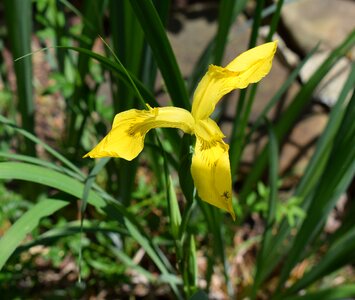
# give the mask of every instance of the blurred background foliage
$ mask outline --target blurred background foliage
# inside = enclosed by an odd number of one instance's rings
[[[347,36],[329,51],[307,77],[302,73],[323,47],[316,39],[311,49],[299,48],[287,27],[283,10],[294,1],[249,1],[245,0],[193,1],[86,0],[82,1],[52,0],[5,0],[0,3],[0,74],[0,289],[3,299],[269,299],[348,299],[355,296],[354,271],[355,254],[354,189],[355,155],[355,66],[352,60],[355,32],[350,30]],[[268,94],[263,89],[264,81],[227,97],[213,115],[225,132],[229,143],[234,192],[235,223],[221,211],[200,201],[194,190],[190,172],[192,138],[174,130],[153,130],[146,138],[146,148],[138,158],[130,162],[119,159],[90,160],[81,158],[109,131],[114,114],[130,108],[143,108],[142,101],[152,106],[171,105],[189,109],[194,89],[210,63],[221,65],[246,49],[279,38],[279,49],[273,66],[282,65],[287,72],[275,73],[277,80],[266,83]],[[299,155],[307,157],[300,172],[294,159],[285,168],[283,154],[296,127],[305,122],[304,116],[318,112],[326,116],[324,125],[315,138],[300,151]],[[349,70],[331,106],[318,102],[319,86],[339,61],[346,59]],[[188,20],[203,18],[216,25],[207,39],[201,32],[192,32],[190,43],[180,43],[173,35],[187,28]],[[204,39],[204,46],[196,47],[192,40],[199,40],[199,33]],[[291,48],[299,59],[295,61],[288,54]],[[180,55],[184,49],[188,54],[184,62]]]

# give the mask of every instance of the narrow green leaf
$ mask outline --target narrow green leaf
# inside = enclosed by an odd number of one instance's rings
[[[314,47],[298,65],[292,72],[288,77],[286,81],[284,82],[280,88],[271,99],[264,108],[252,126],[246,138],[246,140],[245,144],[248,144],[251,138],[251,137],[256,130],[262,123],[262,122],[267,116],[267,115],[270,111],[278,102],[287,91],[294,82],[299,75],[300,72],[303,67],[310,58],[315,54],[318,49],[319,44],[318,46]]]
[[[285,291],[284,295],[291,295],[309,286],[317,280],[322,278],[336,270],[340,269],[342,267],[355,261],[354,252],[355,254],[355,228],[353,228],[343,236],[335,243],[331,247],[317,264],[307,273],[291,287]]]
[[[89,111],[88,109],[82,109],[82,107],[87,107],[88,99],[87,87],[85,83],[85,77],[89,71],[89,57],[83,53],[79,52],[76,69],[76,83],[74,92],[68,104],[69,109],[67,115],[68,120],[67,125],[67,147],[75,147],[75,149],[79,149],[78,145],[79,145]],[[80,42],[79,47],[90,49],[92,48],[97,37],[102,31],[102,18],[104,11],[106,1],[87,0],[83,4],[83,17],[85,20],[82,32],[81,33],[85,38],[85,42]],[[82,121],[77,123],[79,114],[82,118]],[[81,114],[76,113],[81,111]]]
[[[89,193],[95,181],[97,175],[105,166],[110,160],[112,158],[104,158],[99,160],[99,161],[91,171],[87,177],[85,181],[83,192],[81,207],[81,213],[82,219],[86,208],[89,195]]]
[[[184,81],[181,73],[177,64],[176,59],[166,34],[164,27],[158,14],[151,1],[149,0],[145,1],[133,0],[129,0],[139,21],[145,34],[145,37],[150,45],[165,82],[168,91],[174,105],[175,106],[181,107],[189,110],[191,106],[188,97]]]
[[[15,162],[2,162],[0,165],[0,179],[15,179],[28,181],[37,183],[49,186],[79,198],[80,199],[82,197],[83,193],[84,184],[68,176],[53,170],[31,164]],[[102,198],[92,191],[91,190],[88,197],[88,201],[98,209],[102,209],[106,204]]]
[[[313,188],[316,181],[322,174],[323,170],[320,166],[324,166],[324,163],[329,155],[328,149],[330,149],[334,139],[337,134],[341,121],[345,112],[344,107],[345,102],[349,93],[353,88],[355,84],[355,64],[353,62],[351,72],[341,92],[337,101],[330,114],[328,123],[324,131],[317,144],[316,151],[312,157],[309,163],[305,172],[304,176],[302,176],[300,184],[298,186],[295,194],[298,196],[303,197],[308,194],[311,189]]]
[[[334,142],[334,137],[343,134],[338,132],[341,121],[346,110],[344,107],[344,102],[348,94],[352,89],[355,82],[355,67],[354,64],[352,70],[347,80],[336,104],[333,108],[330,114],[328,123],[317,144],[316,149],[296,190],[295,195],[297,197],[304,198],[302,207],[305,209],[309,206],[309,202],[312,198],[312,191],[319,179],[324,173],[324,169]],[[287,237],[290,231],[289,225],[287,221],[283,221],[274,240],[273,245],[267,251],[269,259],[269,264],[264,268],[262,278],[265,279],[266,277],[278,263],[283,254],[289,249],[283,245],[284,241]]]
[[[69,202],[57,199],[46,199],[39,202],[32,207],[17,220],[5,233],[0,240],[0,271],[8,259],[11,255],[24,239],[27,234],[31,233],[33,229],[37,227],[41,219],[54,213],[69,204]]]
[[[355,112],[355,90],[349,103],[337,135],[334,141],[334,144],[322,176],[319,180],[307,210],[307,215],[295,239],[289,252],[280,276],[279,289],[282,287],[292,269],[304,254],[305,246],[312,242],[322,228],[329,213],[342,193],[345,191],[355,175],[355,124],[354,120]]]
[[[158,67],[154,59],[154,56],[151,48],[148,43],[145,42],[145,46],[142,70],[142,75],[141,77],[144,84],[153,91],[155,87],[155,84],[157,75]],[[170,9],[170,5],[171,1],[165,1],[155,0],[154,3],[156,9],[163,24],[166,25],[168,20]]]
[[[156,102],[155,98],[149,90],[145,88],[145,86],[132,74],[122,66],[105,57],[101,55],[84,48],[74,47],[61,46],[58,48],[68,49],[73,50],[86,55],[98,61],[105,67],[109,70],[113,71],[128,87],[132,88],[137,96],[141,95],[150,105],[154,107],[158,107],[160,105]],[[139,91],[136,91],[134,86],[136,86]],[[133,80],[134,85],[131,84]]]
[[[129,2],[127,1],[117,1],[111,0],[110,3],[110,11],[109,11],[111,30],[112,31],[111,38],[113,46],[113,50],[115,51],[117,56],[125,67],[133,74],[137,76],[139,75],[140,67],[142,63],[143,43],[143,32]],[[132,90],[120,81],[116,81],[117,89],[112,88],[113,98],[113,103],[115,110],[117,113],[134,107],[134,97],[132,97]]]
[[[170,230],[172,235],[174,239],[178,239],[179,237],[179,228],[181,224],[181,216],[179,207],[176,195],[174,188],[174,185],[171,176],[168,176],[168,187],[167,185],[168,193],[168,205],[169,209],[170,225]]]
[[[272,231],[275,225],[276,211],[278,188],[278,172],[279,168],[278,163],[279,156],[278,155],[278,144],[276,136],[271,124],[268,122],[269,136],[269,162],[270,160],[269,179],[270,193],[269,198],[267,215],[266,224],[265,230],[263,235],[261,249],[257,259],[256,273],[252,290],[252,299],[255,299],[259,287],[262,280],[261,276],[263,267],[268,263],[267,251],[272,245]]]
[[[122,235],[129,235],[129,232],[119,224],[109,225],[100,221],[91,221],[85,220],[82,227],[80,224],[80,221],[67,222],[64,226],[58,226],[51,229],[43,233],[34,239],[29,242],[23,244],[18,247],[14,253],[16,256],[25,251],[26,251],[32,247],[39,245],[43,245],[50,246],[58,242],[61,238],[84,232],[89,233],[114,233]]]
[[[293,296],[285,298],[282,298],[282,300],[321,300],[319,299],[326,300],[343,300],[355,296],[355,284],[344,284],[339,286],[331,288],[321,290],[314,292],[312,292],[302,296]]]
[[[211,262],[212,266],[216,264],[219,258],[223,266],[223,273],[227,288],[227,291],[230,298],[234,298],[234,291],[229,274],[229,263],[226,256],[226,252],[224,239],[224,235],[225,227],[222,221],[223,215],[220,210],[204,202],[196,196],[197,200],[206,220],[207,225],[208,223],[208,228],[213,237],[213,245],[212,243],[213,251],[213,257],[211,257]]]
[[[32,1],[10,0],[6,0],[4,3],[4,11],[11,48],[12,54],[14,59],[23,55],[31,52],[32,22]],[[14,64],[16,79],[18,98],[18,108],[21,115],[22,122],[22,126],[32,133],[34,132],[34,114],[35,110],[33,97],[32,72],[32,62],[30,56],[22,59]],[[36,152],[34,145],[26,140],[25,145],[25,152],[30,155],[34,156]]]
[[[280,142],[282,140],[290,129],[299,115],[310,100],[312,94],[320,81],[340,57],[341,57],[355,44],[355,31],[353,31],[344,41],[340,46],[333,51],[320,67],[312,76],[309,80],[301,89],[297,94],[290,105],[283,114],[275,127],[276,136]],[[240,192],[240,199],[246,199],[246,197],[250,192],[255,183],[258,181],[264,170],[267,163],[267,147],[262,152],[258,157],[254,163],[253,168],[246,179]]]
[[[248,49],[252,48],[256,46],[259,30],[261,26],[262,17],[263,9],[265,5],[265,0],[260,0],[258,1],[257,1],[255,10],[254,14],[252,31],[250,39]]]
[[[2,152],[0,150],[0,157],[9,159],[33,164],[55,170],[68,175],[79,180],[82,180],[82,177],[68,169],[64,167],[51,162],[45,161],[45,160],[34,157],[12,153]]]
[[[173,268],[170,263],[165,256],[161,253],[160,249],[154,246],[150,238],[142,234],[133,223],[129,220],[125,218],[125,224],[130,233],[135,240],[138,241],[147,252],[147,253],[153,260],[157,266],[161,271],[163,275],[168,275],[173,272]],[[175,283],[170,283],[172,289],[179,299],[183,299],[180,291],[177,287]]]
[[[197,261],[197,257],[195,239],[193,235],[190,236],[189,247],[188,266],[190,289],[194,292],[196,291],[197,285],[198,276]]]
[[[72,163],[62,155],[51,147],[39,139],[33,134],[26,130],[19,127],[7,118],[1,115],[0,116],[0,123],[1,123],[10,128],[11,128],[32,142],[42,146],[45,150],[56,158],[60,161],[70,169],[80,176],[80,175],[84,178],[83,174],[82,173],[79,168],[78,168]]]
[[[88,196],[88,203],[96,207],[97,210],[106,214],[110,218],[117,220],[124,216],[124,222],[131,235],[145,250],[159,269],[165,276],[175,272],[173,268],[166,257],[161,251],[145,233],[141,227],[137,222],[136,218],[127,211],[126,207],[111,198],[102,199],[98,194],[91,190]],[[0,179],[13,179],[24,180],[49,186],[74,196],[80,199],[83,196],[84,184],[63,174],[45,168],[24,163],[10,162],[2,162],[0,165]],[[170,282],[171,287],[176,294],[180,295],[175,282]]]
[[[214,64],[221,65],[224,53],[225,47],[227,43],[229,31],[235,17],[234,13],[235,7],[241,1],[227,0],[222,0],[219,5],[218,23],[218,27],[215,41],[214,54]]]
[[[276,31],[279,20],[281,16],[281,10],[283,6],[284,2],[284,0],[278,0],[277,2],[277,6],[274,14],[273,15],[268,35],[266,39],[266,42],[270,42],[271,41],[273,36]]]
[[[253,106],[258,86],[258,82],[250,86],[250,91],[241,91],[237,107],[236,117],[233,123],[231,138],[231,148],[230,153],[233,154],[231,158],[231,170],[234,179],[236,176],[244,147],[245,145],[245,139],[246,129],[251,111]],[[264,9],[263,11],[264,1],[258,1],[255,12],[251,37],[249,44],[249,48],[255,47],[258,36],[258,32],[261,25]],[[282,0],[277,3],[276,11],[273,16],[268,36],[266,41],[270,41],[276,29],[280,16],[281,9],[283,4]]]

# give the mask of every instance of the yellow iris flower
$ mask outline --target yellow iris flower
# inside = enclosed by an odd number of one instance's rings
[[[194,94],[191,113],[185,109],[174,107],[165,107],[153,108],[147,105],[147,110],[141,110],[131,109],[120,113],[115,116],[111,131],[104,137],[96,147],[84,156],[93,158],[106,157],[117,157],[132,160],[143,150],[145,134],[151,129],[161,127],[180,128],[183,132],[196,135],[196,143],[192,159],[191,172],[199,197],[204,201],[229,212],[235,220],[235,215],[232,206],[232,187],[230,166],[228,150],[229,146],[223,141],[224,135],[216,123],[210,117],[220,99],[226,94],[233,90],[246,88],[249,84],[258,82],[270,71],[273,57],[277,47],[277,42],[270,42],[246,51],[237,57],[225,67],[210,65],[207,72],[200,82]]]

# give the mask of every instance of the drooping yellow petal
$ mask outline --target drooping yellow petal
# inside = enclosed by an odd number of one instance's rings
[[[196,142],[194,154],[192,160],[191,171],[194,182],[199,196],[202,200],[227,211],[231,214],[232,218],[235,219],[235,216],[232,205],[232,188],[230,166],[228,151],[229,147],[220,139],[214,138],[207,141],[201,138],[201,131],[197,128],[196,135]],[[203,125],[209,127],[209,126],[205,124]]]
[[[225,67],[210,65],[209,69],[198,85],[194,94],[192,109],[192,114],[195,119],[205,119],[209,117],[214,110],[217,103],[224,95],[235,89],[239,89],[246,88],[249,84],[258,82],[270,71],[272,64],[272,60],[277,48],[277,42],[271,42],[251,49],[241,54]]]
[[[186,133],[192,134],[194,130],[194,120],[190,112],[181,108],[172,107],[154,108],[150,108],[147,110],[139,110],[133,109],[125,111],[116,115],[113,124],[111,131],[104,137],[96,147],[84,156],[85,157],[97,158],[102,157],[119,157],[127,160],[131,160],[138,156],[144,146],[144,139],[147,132],[152,128],[165,127],[178,128],[182,130]]]

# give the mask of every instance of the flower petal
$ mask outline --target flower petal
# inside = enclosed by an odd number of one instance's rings
[[[232,190],[230,166],[228,151],[229,146],[222,141],[224,140],[214,140],[207,142],[197,136],[194,154],[192,159],[191,172],[199,197],[204,201],[229,212],[235,221],[235,216],[232,205]]]
[[[224,68],[218,66],[210,65],[209,69],[198,85],[194,94],[192,109],[192,114],[195,119],[206,119],[212,114],[218,101],[226,94],[235,89],[239,88],[240,89],[245,88],[251,83],[259,82],[270,71],[272,64],[272,60],[277,48],[277,42],[271,42],[251,49],[243,53],[236,58]]]
[[[139,110],[133,109],[125,111],[116,115],[113,124],[112,129],[96,147],[84,156],[93,158],[104,157],[119,157],[127,160],[131,160],[138,156],[144,146],[144,139],[147,132],[152,128],[165,127],[179,128],[185,132],[192,134],[194,130],[194,120],[192,116],[188,111],[181,108],[172,107],[154,108],[148,107],[148,110]]]

